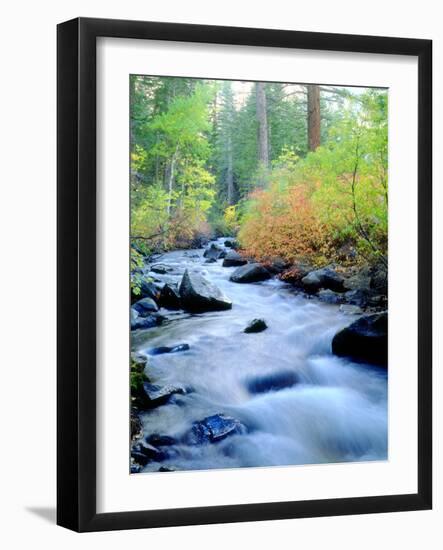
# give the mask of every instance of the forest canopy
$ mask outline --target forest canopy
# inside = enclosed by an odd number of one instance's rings
[[[130,81],[131,244],[135,263],[139,252],[144,254],[157,250],[192,247],[202,238],[214,236],[236,236],[244,253],[262,261],[279,256],[288,262],[307,261],[316,266],[339,260],[354,263],[387,263],[388,162],[388,141],[387,90],[372,88],[350,88],[320,85],[227,81],[132,75]]]

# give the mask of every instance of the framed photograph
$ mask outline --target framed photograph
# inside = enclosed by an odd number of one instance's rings
[[[431,314],[432,42],[427,40],[81,18],[58,25],[58,524],[77,531],[91,531],[430,509],[432,505],[432,437]]]

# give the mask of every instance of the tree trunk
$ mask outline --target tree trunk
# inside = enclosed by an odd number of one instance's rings
[[[266,168],[269,166],[269,154],[268,131],[267,112],[267,108],[265,84],[262,82],[256,82],[256,113],[258,125],[258,159],[259,163]]]
[[[227,201],[229,205],[234,204],[234,189],[233,166],[233,162],[232,141],[231,136],[229,136],[227,146],[227,170],[226,177],[227,197]]]
[[[169,166],[168,173],[168,196],[167,211],[168,217],[170,217],[172,201],[172,197],[174,177],[174,172],[177,155],[178,151],[178,147],[177,147],[174,153]]]
[[[308,129],[308,147],[309,151],[315,151],[320,146],[321,136],[321,124],[320,101],[320,89],[318,85],[307,85],[308,109],[307,123]]]

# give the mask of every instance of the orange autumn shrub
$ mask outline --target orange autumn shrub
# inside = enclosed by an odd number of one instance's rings
[[[289,262],[308,260],[313,263],[322,263],[333,254],[333,244],[330,230],[317,214],[311,200],[312,186],[301,184],[281,189],[277,183],[272,183],[268,189],[255,191],[250,195],[249,209],[244,218],[244,222],[239,234],[239,240],[246,254],[260,260],[264,260],[278,256]]]

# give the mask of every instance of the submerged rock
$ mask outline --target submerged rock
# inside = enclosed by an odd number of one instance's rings
[[[190,348],[189,344],[185,343],[171,347],[167,346],[162,346],[150,349],[146,352],[150,355],[158,355],[168,353],[173,353],[190,350]]]
[[[223,414],[216,414],[205,418],[201,421],[194,422],[190,431],[185,438],[186,442],[191,445],[199,445],[207,443],[213,443],[223,439],[229,435],[246,432],[246,428],[241,422],[234,418]]]
[[[230,276],[230,281],[238,283],[249,283],[263,281],[271,278],[271,275],[267,269],[262,265],[258,263],[252,263],[237,268]]]
[[[383,366],[387,368],[388,336],[388,315],[386,311],[385,313],[369,315],[362,317],[336,334],[332,341],[332,352],[336,355],[350,358],[356,361]]]
[[[345,290],[343,286],[344,278],[333,269],[328,267],[312,271],[300,280],[304,288],[307,292],[314,293],[322,288],[331,290],[337,292],[342,292]]]
[[[155,301],[152,298],[146,297],[136,302],[131,307],[138,312],[140,316],[145,317],[152,313],[157,312],[159,308]]]
[[[234,250],[229,250],[231,251],[228,251],[223,261],[222,266],[225,267],[235,267],[244,265],[248,263],[246,259],[241,256],[238,252]]]
[[[282,371],[280,372],[272,373],[247,380],[246,386],[249,392],[253,394],[265,393],[267,392],[276,391],[293,386],[299,382],[299,378],[295,372],[291,371]]]
[[[216,263],[217,260],[214,258],[207,258],[204,263],[208,264],[215,263]]]
[[[261,332],[267,329],[268,327],[264,319],[252,319],[254,320],[250,321],[244,330],[245,333],[256,333]]]
[[[179,289],[179,291],[183,307],[188,311],[197,313],[201,312],[210,311],[226,310],[232,308],[232,303],[216,286],[205,279],[200,275],[186,270],[183,276]]]

